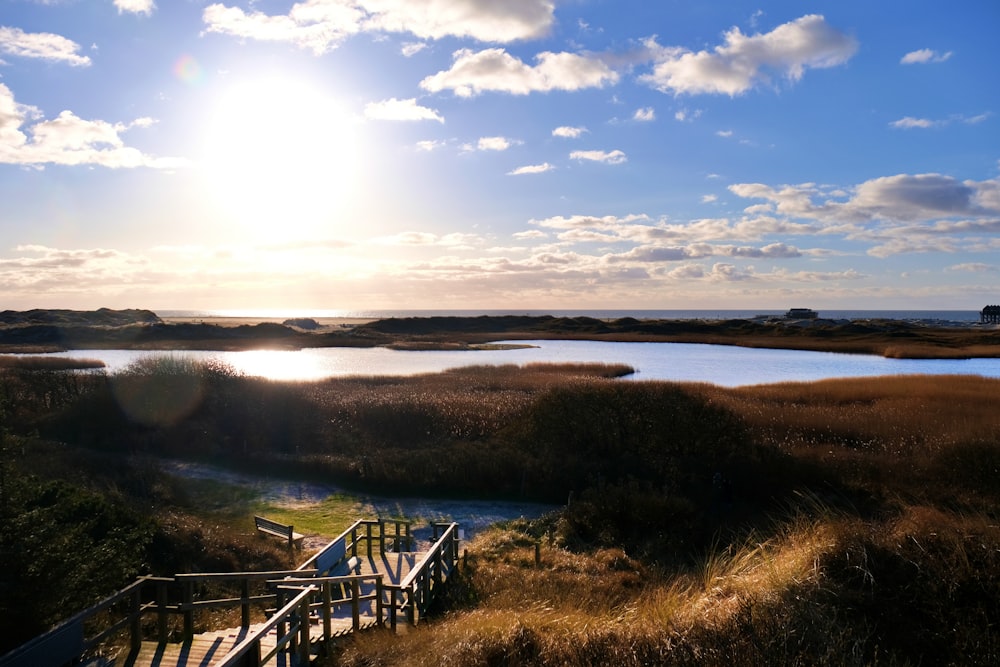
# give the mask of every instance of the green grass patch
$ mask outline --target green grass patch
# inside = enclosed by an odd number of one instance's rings
[[[355,497],[345,494],[334,494],[318,502],[269,499],[262,498],[262,492],[251,487],[210,479],[174,478],[173,490],[178,503],[188,512],[205,520],[222,521],[235,526],[253,526],[253,515],[260,515],[281,523],[294,526],[295,531],[308,535],[319,535],[335,537],[357,520],[374,516],[374,508]]]
[[[293,526],[295,531],[307,535],[315,534],[332,537],[336,537],[357,520],[374,516],[374,508],[355,497],[345,494],[334,494],[317,503],[300,504],[293,507],[268,501],[259,501],[253,504],[252,511],[248,513],[247,520],[251,522],[253,514],[258,514],[278,522]]]

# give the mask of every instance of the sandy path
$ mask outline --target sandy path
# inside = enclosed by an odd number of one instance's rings
[[[409,497],[394,498],[352,493],[334,485],[254,476],[204,464],[164,459],[159,463],[165,472],[181,477],[196,479],[210,479],[255,490],[262,500],[291,509],[307,507],[321,502],[332,495],[343,493],[357,499],[357,519],[367,518],[378,519],[404,516],[414,521],[414,533],[417,539],[425,539],[431,532],[430,523],[440,521],[457,521],[467,538],[494,523],[521,517],[534,518],[553,510],[557,506],[536,503],[499,501],[430,499]],[[323,544],[323,538],[317,538]]]

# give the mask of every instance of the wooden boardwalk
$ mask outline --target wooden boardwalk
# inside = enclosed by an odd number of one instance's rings
[[[254,624],[245,628],[231,628],[198,634],[191,639],[180,643],[144,641],[138,650],[116,661],[114,666],[131,667],[209,667],[221,659],[260,628],[263,624]],[[383,575],[389,583],[398,586],[410,573],[413,567],[423,556],[423,552],[390,552],[359,558],[360,563],[356,573],[360,575]],[[349,610],[339,610],[331,620],[333,638],[351,634],[354,629],[353,618]],[[374,601],[368,601],[361,611],[360,625],[363,630],[377,625],[376,611]],[[317,644],[325,640],[324,630],[318,617],[312,617],[310,625],[310,644]],[[275,630],[262,635],[261,652],[266,654],[276,647],[278,637]],[[275,663],[281,665],[291,664],[288,654],[278,654]],[[361,584],[361,593],[368,596],[374,592],[372,584]]]
[[[415,552],[408,522],[359,521],[294,570],[275,572],[252,572],[181,574],[165,578],[145,577],[0,659],[0,667],[56,667],[101,653],[103,665],[119,667],[227,667],[238,665],[305,665],[334,639],[370,627],[418,623],[437,591],[458,564],[458,524],[433,524],[433,538],[427,549]],[[238,628],[205,627],[214,618],[234,618],[227,610],[240,610]],[[124,633],[127,647],[111,662],[109,645],[120,645]],[[86,632],[96,620],[102,621],[103,630]],[[148,619],[155,619],[156,638],[147,637],[153,626]],[[205,616],[204,611],[221,611],[222,615]],[[178,634],[182,641],[168,641]],[[386,525],[396,524],[392,533]]]

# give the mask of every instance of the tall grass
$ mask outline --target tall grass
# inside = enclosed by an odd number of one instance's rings
[[[1000,585],[1000,484],[1000,381],[974,377],[892,377],[730,388],[690,384],[617,382],[613,367],[482,367],[413,378],[354,378],[297,384],[275,383],[177,364],[138,368],[120,376],[87,375],[72,386],[4,375],[2,402],[10,439],[3,465],[44,472],[44,456],[31,432],[63,444],[46,446],[68,477],[81,450],[106,459],[137,453],[202,458],[296,476],[314,476],[388,493],[432,492],[550,499],[568,506],[539,522],[510,524],[470,543],[469,568],[450,585],[438,619],[389,642],[383,634],[358,636],[332,662],[340,664],[562,665],[627,664],[997,664]],[[161,510],[152,542],[169,554],[159,565],[204,567],[267,562],[262,542],[240,542],[221,514],[197,519],[181,493],[154,477],[109,467],[99,482]],[[534,545],[541,543],[541,565],[534,563]],[[137,395],[124,401],[116,384]]]
[[[797,664],[846,665],[897,664],[994,664],[1000,654],[1000,638],[992,631],[1000,585],[1000,536],[988,519],[913,508],[898,518],[872,523],[837,513],[785,516],[773,536],[714,549],[689,568],[672,572],[652,571],[622,554],[603,550],[582,554],[546,547],[540,568],[532,563],[529,536],[512,535],[509,527],[478,537],[458,588],[467,602],[433,622],[391,639],[378,635],[361,635],[349,641],[325,665],[510,665]]]

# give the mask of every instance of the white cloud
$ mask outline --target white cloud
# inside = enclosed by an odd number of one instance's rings
[[[608,164],[616,165],[621,164],[627,161],[627,156],[623,151],[619,150],[608,151],[592,150],[571,151],[569,158],[578,160],[602,162]]]
[[[959,181],[953,177],[933,173],[915,175],[903,174],[872,179],[856,186],[846,201],[835,201],[830,195],[814,185],[784,186],[778,189],[761,184],[733,184],[729,190],[740,197],[766,200],[773,205],[777,213],[794,217],[808,218],[830,222],[931,222],[955,218],[1000,217],[1000,180],[974,181]]]
[[[477,149],[481,151],[504,151],[510,148],[514,142],[506,137],[498,136],[491,137],[481,137],[477,143]]]
[[[563,138],[577,138],[589,131],[584,127],[561,126],[556,128],[552,132],[552,136]]]
[[[680,121],[678,122],[692,121],[701,116],[703,110],[697,109],[690,111],[687,108],[676,111],[674,115],[675,120]]]
[[[126,12],[131,13],[138,13],[151,15],[155,8],[155,4],[154,0],[114,0],[114,4],[120,13]]]
[[[556,90],[576,90],[616,83],[619,77],[608,65],[597,59],[570,53],[558,53],[544,52],[536,56],[537,65],[531,66],[498,47],[477,52],[467,49],[455,51],[451,68],[427,77],[420,82],[421,88],[433,92],[451,90],[460,97],[471,97],[487,91],[504,92],[519,95]]]
[[[927,128],[943,126],[947,126],[953,122],[958,122],[971,125],[978,124],[988,119],[992,114],[988,112],[972,116],[967,116],[956,114],[945,120],[934,120],[922,118],[916,118],[908,116],[889,123],[890,126],[898,129]]]
[[[706,243],[693,243],[686,245],[639,245],[623,253],[604,255],[604,261],[611,263],[636,262],[651,263],[673,262],[716,257],[762,259],[788,259],[801,257],[802,253],[798,248],[781,243],[773,243],[760,247],[710,244]]]
[[[528,165],[519,167],[507,173],[507,175],[519,175],[538,174],[550,171],[555,169],[556,167],[547,162],[546,162],[538,165]]]
[[[622,217],[612,216],[605,216],[574,215],[570,216],[556,216],[539,220],[533,219],[529,222],[538,226],[557,229],[568,229],[587,228],[610,229],[640,221],[647,221],[649,217],[642,215],[630,215]]]
[[[539,38],[546,35],[554,23],[554,2],[550,0],[506,0],[500,3],[493,0],[357,0],[353,3],[368,12],[367,29],[391,32],[409,32],[426,39],[439,39],[450,36],[470,38],[485,42],[507,42]],[[311,0],[316,4],[334,4],[338,0]]]
[[[364,32],[410,33],[421,39],[439,39],[450,36],[471,38],[483,42],[507,42],[538,38],[547,34],[554,22],[554,3],[550,0],[508,0],[504,2],[489,0],[306,0],[293,4],[287,14],[271,15],[216,3],[204,8],[203,17],[207,32],[266,41],[288,42],[321,54],[338,47],[347,37]]]
[[[701,197],[702,203],[711,203],[717,201],[718,198],[717,195],[711,194],[706,194]]]
[[[377,244],[395,246],[411,246],[458,247],[471,247],[481,242],[481,237],[475,234],[455,233],[440,235],[428,232],[408,231],[374,240]]]
[[[443,123],[444,119],[436,110],[418,105],[416,99],[412,98],[403,100],[392,98],[379,102],[373,102],[366,105],[364,113],[367,118],[376,120],[411,121],[432,120]]]
[[[206,6],[202,14],[206,33],[216,33],[262,41],[287,42],[311,50],[318,55],[338,47],[343,40],[361,31],[365,13],[357,7],[337,2],[304,2],[293,5],[287,15],[268,15],[258,11],[248,13],[237,7],[228,7],[219,3]]]
[[[889,123],[891,127],[902,129],[923,128],[929,128],[939,124],[939,123],[928,119],[916,118],[908,116]]]
[[[72,66],[89,66],[91,62],[90,58],[78,54],[80,45],[62,36],[51,33],[27,33],[17,28],[0,26],[0,53],[16,57],[35,58],[53,62],[64,62]]]
[[[653,107],[644,107],[636,110],[633,116],[633,120],[640,122],[649,122],[655,120],[655,111]]]
[[[995,273],[1000,272],[1000,267],[990,264],[975,262],[971,262],[969,263],[963,263],[951,266],[948,270],[958,272],[983,273]]]
[[[720,130],[715,133],[718,137],[728,138],[733,136],[733,131],[731,130]]]
[[[401,52],[405,57],[411,57],[416,54],[425,49],[428,45],[424,42],[407,42],[402,45]]]
[[[950,51],[944,53],[940,53],[930,49],[925,48],[907,53],[900,60],[900,64],[916,64],[937,63],[947,61],[954,53]]]
[[[420,150],[429,152],[445,146],[447,142],[436,140],[423,140],[416,143],[417,148]]]
[[[756,280],[752,270],[742,269],[731,264],[725,263],[717,263],[713,265],[711,272],[705,277],[714,282],[742,282]]]
[[[126,146],[120,135],[133,127],[148,127],[153,121],[148,118],[141,118],[129,124],[81,119],[70,111],[62,111],[56,119],[40,120],[39,110],[16,103],[12,92],[4,84],[0,84],[0,163],[39,166],[47,164],[72,165],[90,164],[114,168],[132,168],[141,166],[166,169],[186,166],[187,161],[176,158],[159,158],[143,154],[139,149]],[[38,121],[27,127],[30,121]]]
[[[641,80],[664,92],[696,94],[726,94],[733,96],[746,92],[759,83],[771,81],[768,72],[774,71],[792,81],[798,81],[808,68],[827,68],[846,63],[859,47],[855,39],[833,28],[819,15],[808,15],[777,27],[767,34],[744,35],[736,26],[724,34],[724,43],[713,50],[695,52],[679,47],[662,47],[651,39],[646,44],[656,61],[652,73],[642,76]]]

